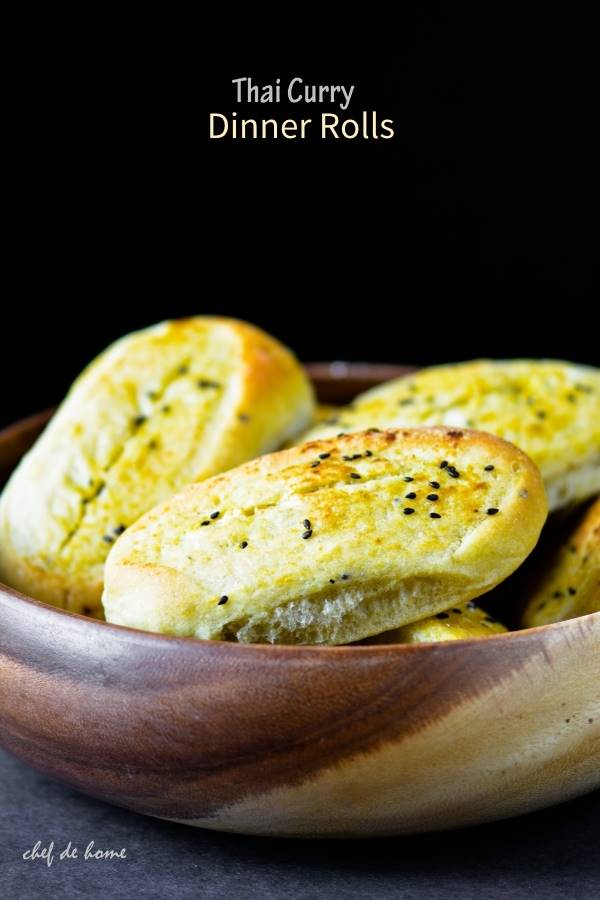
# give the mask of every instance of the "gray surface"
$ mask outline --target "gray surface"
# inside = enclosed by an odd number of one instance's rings
[[[464,900],[473,897],[483,900],[534,898],[597,898],[600,894],[600,792],[547,811],[477,829],[412,838],[365,841],[295,841],[260,839],[208,832],[146,818],[91,800],[34,772],[0,750],[0,897],[15,900],[41,898],[172,898],[280,898],[365,898]],[[83,849],[93,839],[97,847],[127,849],[127,861],[57,860],[49,869],[44,861],[23,861],[22,854],[39,839],[46,845],[53,839],[58,852],[70,841]]]

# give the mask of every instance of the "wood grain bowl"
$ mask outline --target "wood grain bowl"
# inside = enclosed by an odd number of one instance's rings
[[[600,613],[549,626],[477,640],[404,646],[305,647],[242,645],[179,639],[117,627],[54,609],[0,585],[0,744],[30,765],[93,796],[147,814],[214,829],[244,833],[293,836],[369,836],[412,833],[470,825],[530,811],[582,794],[600,785]],[[322,368],[313,371],[320,397],[330,402],[349,400],[358,390],[406,370]],[[0,475],[6,474],[39,433],[49,413],[19,423],[0,434]]]

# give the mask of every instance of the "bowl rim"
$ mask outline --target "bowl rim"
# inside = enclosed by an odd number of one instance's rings
[[[17,608],[24,603],[46,615],[66,616],[68,621],[90,628],[101,628],[104,634],[111,633],[118,637],[130,635],[144,642],[154,643],[158,642],[163,646],[196,646],[200,652],[205,646],[215,647],[219,646],[272,654],[279,651],[283,653],[303,651],[312,654],[342,654],[383,652],[410,653],[421,652],[433,647],[438,648],[438,652],[451,652],[453,647],[517,639],[523,640],[542,632],[547,633],[573,627],[575,623],[600,622],[600,611],[549,624],[489,635],[456,640],[420,642],[409,644],[393,643],[334,645],[312,644],[286,644],[238,643],[167,634],[119,625],[51,605],[22,593],[0,581],[0,604],[8,604]],[[328,382],[367,377],[376,384],[380,380],[411,374],[417,367],[384,363],[334,361],[309,363],[305,367],[314,380],[323,379]],[[12,422],[0,429],[0,441],[9,441],[20,434],[23,430],[45,425],[57,408],[51,407]]]
[[[35,608],[42,614],[64,616],[70,621],[81,623],[81,627],[100,628],[106,635],[106,629],[118,636],[130,635],[145,642],[174,646],[183,643],[186,647],[197,646],[200,650],[207,646],[271,653],[278,651],[297,653],[303,651],[329,654],[333,652],[347,654],[379,651],[413,653],[432,647],[440,648],[440,652],[450,652],[453,647],[517,639],[524,640],[541,632],[548,633],[574,627],[575,623],[600,623],[600,611],[553,623],[483,636],[443,641],[408,643],[349,644],[345,645],[240,643],[167,634],[119,625],[53,606],[21,593],[0,581],[0,604],[8,602],[16,607],[24,603]]]

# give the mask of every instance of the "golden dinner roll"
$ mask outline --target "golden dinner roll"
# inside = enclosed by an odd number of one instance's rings
[[[324,404],[318,403],[315,408],[313,420],[313,425],[324,424],[335,424],[336,419],[337,416],[343,408],[332,404]]]
[[[468,603],[453,607],[430,617],[390,631],[369,638],[364,642],[371,644],[414,643],[456,640],[490,636],[494,634],[506,633],[508,629],[500,622],[478,606],[473,600]]]
[[[192,485],[145,515],[117,541],[107,560],[103,601],[107,621],[162,633],[244,642],[341,644],[352,642],[446,610],[450,596],[456,606],[487,591],[517,568],[536,543],[548,509],[539,470],[519,449],[491,435],[467,430],[432,428],[366,432],[313,442],[261,458],[199,484]]]
[[[517,445],[529,455],[539,467],[545,483],[551,510],[591,497],[600,491],[600,370],[567,362],[525,360],[503,361],[482,360],[423,369],[415,374],[388,382],[361,395],[338,415],[335,423],[315,426],[299,440],[308,440],[375,426],[380,428],[442,424],[459,428],[469,427],[491,432]]]
[[[336,417],[342,408],[334,405],[317,403],[314,409],[311,427],[315,426],[321,423],[326,424],[330,424],[336,421]],[[282,448],[287,448],[295,445],[298,441],[297,435],[294,438],[289,440],[282,445]]]
[[[298,362],[288,350],[260,329],[235,320],[207,316],[163,323],[123,338],[102,353],[80,376],[39,440],[18,466],[0,499],[0,580],[40,600],[75,611],[91,612],[100,606],[105,558],[118,535],[142,514],[187,483],[207,477],[276,448],[310,422],[314,406],[311,386]]]
[[[560,549],[555,559],[528,603],[523,618],[524,627],[539,626],[595,612],[600,612],[600,497],[586,512],[577,528]]]

